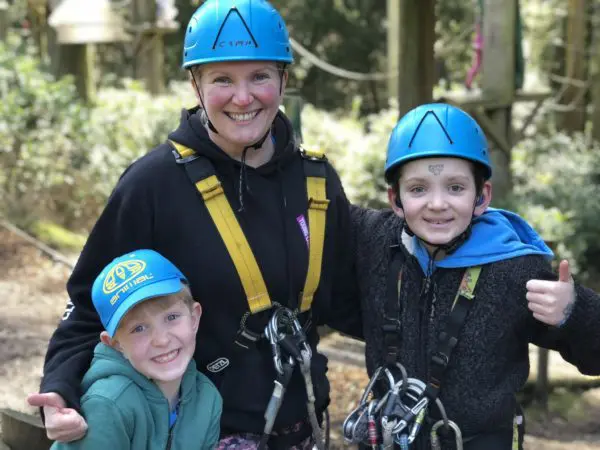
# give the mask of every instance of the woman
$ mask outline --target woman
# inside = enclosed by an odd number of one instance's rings
[[[88,365],[102,327],[89,298],[94,276],[114,257],[137,248],[153,248],[175,263],[189,279],[194,296],[203,303],[204,317],[197,336],[196,365],[217,385],[223,398],[220,448],[256,448],[260,440],[271,448],[311,448],[319,436],[316,425],[329,402],[326,358],[316,353],[318,337],[315,325],[325,323],[348,334],[361,335],[360,315],[355,293],[347,201],[337,175],[331,166],[317,154],[305,155],[296,145],[289,120],[279,110],[288,78],[287,65],[293,61],[286,25],[276,10],[264,0],[207,0],[195,13],[187,26],[183,55],[183,67],[188,70],[199,107],[182,112],[179,128],[163,143],[126,169],[90,235],[67,287],[72,304],[50,341],[40,392],[29,397],[30,404],[43,407],[49,438],[67,441],[83,436],[86,424],[79,414],[79,382]],[[277,414],[270,408],[265,426],[265,413],[277,380],[287,389]],[[275,347],[284,346],[283,334],[293,334],[298,352],[271,353]],[[292,312],[266,337],[262,336],[275,311]],[[312,352],[310,378],[304,378],[296,366]],[[284,374],[292,373],[286,384]],[[308,394],[314,386],[314,399]]]

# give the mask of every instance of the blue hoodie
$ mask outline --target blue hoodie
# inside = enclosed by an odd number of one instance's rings
[[[516,213],[500,209],[488,208],[482,215],[473,219],[471,235],[455,252],[434,263],[434,268],[459,268],[475,266],[509,259],[525,255],[542,255],[549,259],[553,258],[553,253],[543,240],[531,226]],[[425,274],[427,274],[430,261],[430,256],[420,240],[414,236],[414,252]]]

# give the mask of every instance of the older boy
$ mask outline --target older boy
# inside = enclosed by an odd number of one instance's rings
[[[92,300],[105,329],[100,336],[101,342],[97,345],[91,365],[82,382],[82,412],[90,428],[81,440],[68,443],[55,442],[51,450],[100,450],[205,449],[214,448],[219,436],[219,423],[222,403],[220,395],[212,383],[196,369],[193,357],[201,312],[201,306],[193,300],[186,277],[169,261],[153,250],[139,250],[114,259],[102,272],[93,283]]]
[[[395,433],[394,442],[405,445],[416,436],[411,448],[429,449],[431,424],[440,418],[440,411],[433,404],[436,398],[441,401],[449,418],[459,426],[466,450],[510,450],[522,445],[522,419],[515,396],[527,379],[529,371],[528,343],[557,350],[583,373],[600,374],[600,300],[593,291],[572,282],[566,260],[560,264],[558,282],[550,270],[552,253],[531,227],[514,213],[488,208],[492,197],[491,168],[486,139],[479,125],[462,110],[444,103],[419,106],[402,118],[394,130],[389,141],[385,171],[392,211],[367,211],[356,208],[352,211],[358,247],[357,271],[364,310],[372,313],[364,316],[367,367],[370,375],[379,367],[393,368],[397,362],[403,365],[412,381],[403,383],[405,387],[412,386],[412,398],[406,398],[406,391],[399,390],[398,399],[413,407],[422,399],[429,403],[424,427],[416,434],[417,407],[410,413],[393,407],[379,409],[381,415],[387,414],[378,431]],[[442,448],[453,448],[454,436],[448,436]],[[384,394],[379,384],[379,399]]]

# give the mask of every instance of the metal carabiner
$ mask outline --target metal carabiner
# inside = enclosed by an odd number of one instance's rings
[[[279,324],[278,326],[280,311],[286,308],[278,307],[274,312],[265,328],[264,334],[269,341],[271,346],[273,357],[274,366],[279,375],[283,376],[284,373],[283,366],[281,359],[281,352],[279,342],[286,336],[279,332]]]
[[[376,369],[371,378],[364,391],[356,408],[350,412],[344,421],[342,426],[344,438],[351,443],[359,443],[354,440],[354,433],[357,425],[368,406],[367,400],[372,392],[373,387],[380,377],[383,370],[381,366]]]
[[[408,436],[408,443],[411,444],[413,443],[415,439],[421,428],[425,418],[426,409],[422,409],[417,416],[411,428],[410,432]]]
[[[453,431],[455,436],[455,440],[456,450],[463,450],[463,445],[462,434],[457,424],[451,420],[448,420],[447,423],[443,420],[439,420],[432,426],[430,435],[431,441],[431,446],[432,450],[441,450],[441,446],[438,434],[438,430],[442,425],[449,427]]]
[[[309,360],[312,358],[312,351],[307,341],[305,332],[299,321],[297,317],[294,313],[290,311],[292,322],[292,327],[294,332],[293,334],[300,337],[299,342],[304,350],[308,353]]]
[[[406,387],[403,391],[401,395],[397,395],[394,400],[395,404],[390,404],[387,408],[387,413],[382,420],[385,419],[387,423],[395,423],[394,427],[392,431],[396,443],[400,444],[399,440],[403,431],[415,418],[422,411],[427,409],[429,400],[423,396],[425,389],[425,385],[421,380],[413,378],[408,378]],[[399,381],[395,387],[396,392],[402,387]],[[410,399],[410,403],[406,402]]]

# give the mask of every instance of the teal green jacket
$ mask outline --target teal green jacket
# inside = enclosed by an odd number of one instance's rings
[[[210,380],[198,371],[192,359],[182,380],[178,417],[173,427],[169,428],[169,402],[154,383],[134,369],[121,353],[101,343],[96,346],[92,363],[82,382],[83,395],[81,401],[82,412],[88,424],[88,431],[83,439],[69,443],[54,443],[50,450],[201,450],[214,448],[219,438],[222,401],[220,394]]]

